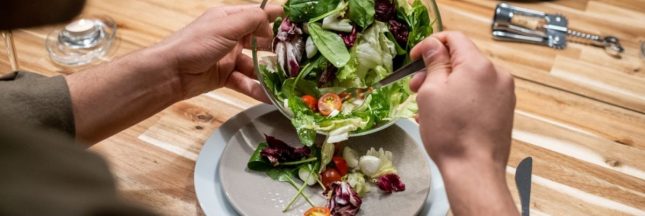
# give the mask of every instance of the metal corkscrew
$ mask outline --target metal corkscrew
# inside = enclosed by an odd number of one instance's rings
[[[568,19],[562,15],[558,14],[549,14],[538,11],[522,8],[512,6],[506,3],[499,3],[496,8],[492,28],[492,34],[495,39],[502,40],[533,43],[545,45],[557,49],[565,49],[568,41],[583,44],[604,48],[607,53],[615,57],[619,57],[624,52],[624,48],[620,44],[619,39],[613,36],[603,36],[574,29],[568,27]]]

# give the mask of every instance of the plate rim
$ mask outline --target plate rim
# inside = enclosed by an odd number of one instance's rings
[[[259,104],[243,111],[235,115],[217,128],[209,138],[204,143],[196,161],[193,175],[195,192],[198,203],[201,209],[205,215],[219,215],[223,214],[232,215],[239,215],[239,212],[233,207],[224,191],[221,187],[221,181],[219,177],[219,163],[221,159],[221,155],[226,147],[226,141],[223,133],[227,130],[233,131],[231,136],[247,123],[239,121],[247,121],[277,110],[274,106],[267,104]],[[430,178],[431,184],[425,202],[418,212],[419,214],[428,215],[446,215],[449,208],[448,202],[443,181],[435,163],[431,160],[427,154],[424,154],[431,170],[430,171]],[[406,131],[413,140],[422,147],[420,136],[417,124],[408,119],[401,119],[395,123],[403,130]],[[219,141],[224,142],[224,144],[216,145]],[[208,205],[204,202],[209,201]]]

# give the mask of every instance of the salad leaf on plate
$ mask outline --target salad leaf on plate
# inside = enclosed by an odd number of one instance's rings
[[[258,146],[250,158],[247,164],[247,168],[251,170],[260,171],[268,170],[272,167],[270,163],[264,158],[261,155],[262,150],[268,146],[267,142],[263,142],[258,145]]]

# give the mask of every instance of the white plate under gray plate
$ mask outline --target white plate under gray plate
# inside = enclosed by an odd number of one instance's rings
[[[222,182],[219,175],[219,162],[225,147],[234,137],[240,138],[239,131],[258,118],[277,111],[272,105],[259,105],[240,113],[229,120],[220,127],[206,142],[203,146],[196,164],[194,176],[197,198],[202,209],[207,215],[238,215],[237,211],[232,206],[222,189]],[[441,177],[434,163],[424,154],[425,159],[429,162],[431,175],[431,180],[430,193],[418,215],[446,215],[449,207]],[[396,127],[406,132],[416,144],[421,145],[418,129],[418,126],[410,120],[401,120],[390,130],[397,131]],[[249,156],[244,156],[247,157],[238,159],[245,164]],[[251,175],[247,170],[241,169],[239,171],[247,175]],[[400,208],[409,207],[409,204],[401,204]],[[385,198],[390,199],[398,194]],[[378,199],[376,198],[368,197],[365,199]],[[397,153],[394,153],[394,158],[396,159]],[[409,191],[414,191],[408,186]],[[418,183],[407,182],[406,183],[416,184]],[[366,208],[360,211],[368,211]],[[237,208],[241,206],[237,203]],[[305,206],[302,202],[300,206]],[[249,148],[247,145],[243,148]],[[374,187],[373,190],[379,190]],[[272,197],[264,196],[270,199]]]

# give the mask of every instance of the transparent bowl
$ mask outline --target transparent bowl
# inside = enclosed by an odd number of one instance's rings
[[[254,63],[255,71],[256,75],[262,86],[265,93],[273,104],[283,115],[290,119],[292,118],[292,114],[288,109],[284,107],[284,103],[274,96],[261,80],[263,80],[263,76],[259,68],[258,50],[255,42],[255,38],[253,38],[252,45],[252,55]],[[443,30],[443,26],[441,16],[437,4],[435,0],[421,0],[426,7],[427,7],[433,29],[433,33],[439,32]],[[382,130],[394,124],[399,119],[393,119],[387,122],[382,122],[376,125],[370,129],[366,130],[351,132],[349,134],[350,137],[362,136],[374,133]],[[274,1],[268,0],[273,4],[284,4],[285,1],[280,0]],[[321,131],[317,131],[317,133],[323,135],[327,135],[327,133]],[[264,0],[261,6],[263,7],[267,2],[267,0]],[[414,1],[412,0],[408,0],[410,4]]]

